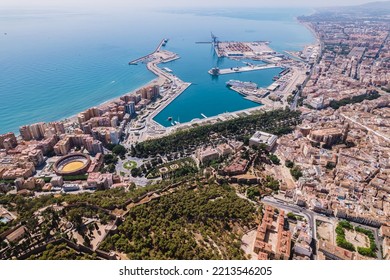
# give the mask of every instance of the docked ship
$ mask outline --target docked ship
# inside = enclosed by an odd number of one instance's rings
[[[250,82],[246,82],[235,80],[230,80],[225,84],[229,87],[242,88],[252,90],[254,90],[258,89],[258,85],[256,83]]]
[[[220,75],[220,69],[217,67],[215,67],[213,68],[207,72],[211,75],[216,76]]]

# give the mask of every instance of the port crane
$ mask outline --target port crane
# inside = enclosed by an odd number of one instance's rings
[[[218,48],[219,46],[219,44],[218,37],[216,36],[211,32],[212,43],[214,47]]]

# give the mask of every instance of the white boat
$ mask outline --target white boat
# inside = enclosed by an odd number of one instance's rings
[[[170,68],[166,67],[164,67],[163,70],[169,73],[172,73],[173,72]]]

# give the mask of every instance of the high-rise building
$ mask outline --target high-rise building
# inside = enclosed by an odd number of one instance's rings
[[[160,93],[160,87],[157,85],[155,85],[151,88],[153,89],[153,93],[154,97],[158,96]]]
[[[49,128],[46,128],[44,135],[44,138],[47,138],[58,135],[56,133],[56,132],[55,128],[51,127],[47,127]]]
[[[135,102],[132,101],[130,102],[126,105],[126,113],[127,113],[131,116],[133,116],[135,113],[136,112],[135,107]]]
[[[38,140],[42,139],[44,135],[46,127],[45,123],[41,122],[40,123],[36,123],[29,126],[31,134],[33,139]]]
[[[65,137],[65,138],[60,140],[54,147],[54,151],[56,155],[64,155],[68,154],[71,148],[71,142],[69,137]]]
[[[89,152],[92,154],[96,154],[101,153],[102,155],[103,151],[103,146],[101,141],[97,140],[93,140],[92,145],[92,150]]]
[[[141,98],[143,99],[147,99],[148,97],[148,90],[145,88],[144,88],[140,90]]]
[[[49,126],[53,127],[54,128],[57,135],[60,135],[65,133],[65,129],[64,124],[63,122],[52,122],[48,124],[50,125]]]
[[[112,127],[116,128],[118,125],[118,118],[119,117],[115,116],[111,119],[111,127]]]
[[[4,149],[8,150],[13,148],[17,146],[17,140],[14,133],[11,132],[6,134],[0,135],[0,149]]]
[[[117,131],[110,131],[110,142],[113,144],[118,144],[119,142],[119,137]]]
[[[84,146],[88,151],[91,154],[103,153],[103,146],[101,142],[101,141],[93,139],[93,137],[89,136],[88,136],[84,138]]]
[[[33,138],[32,137],[29,126],[23,126],[19,128],[20,133],[23,140],[28,141],[29,141]]]
[[[33,150],[29,152],[28,156],[30,161],[33,162],[35,166],[39,166],[40,165],[44,162],[44,158],[42,150],[38,149],[33,149]]]

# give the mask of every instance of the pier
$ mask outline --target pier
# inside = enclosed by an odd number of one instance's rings
[[[141,62],[147,59],[151,56],[160,51],[162,46],[165,45],[168,40],[169,39],[162,39],[160,43],[157,47],[154,52],[151,53],[136,59],[129,62],[128,64],[131,65],[136,65]]]
[[[238,73],[245,72],[262,70],[267,69],[277,68],[282,67],[282,66],[275,64],[269,64],[265,65],[252,65],[240,67],[229,68],[223,69],[219,69],[219,71],[218,75],[230,74],[234,73]],[[211,75],[214,75],[212,69],[207,72]]]
[[[206,119],[207,117],[205,114],[201,113],[201,116]]]

